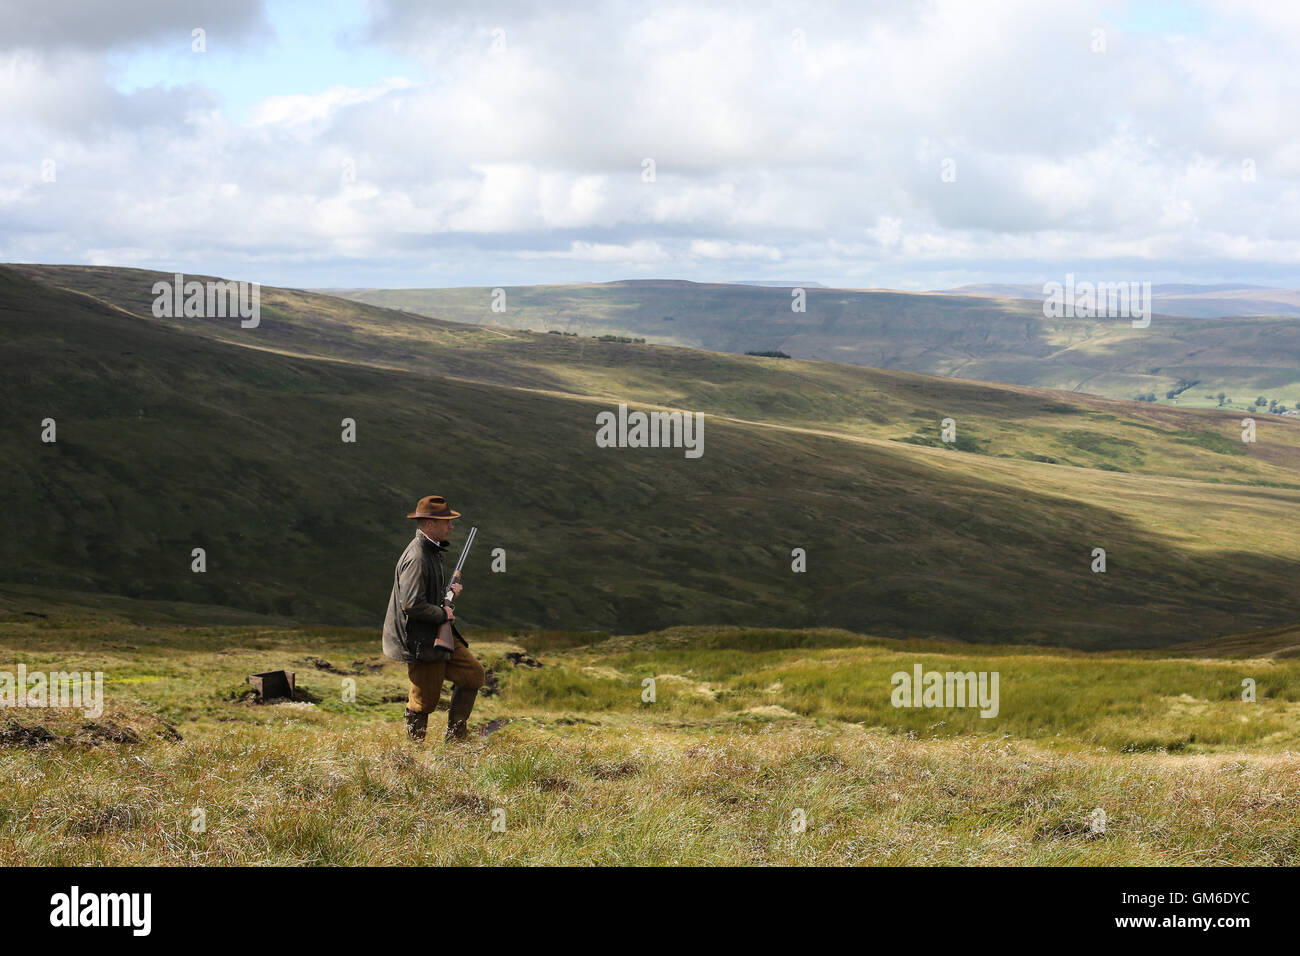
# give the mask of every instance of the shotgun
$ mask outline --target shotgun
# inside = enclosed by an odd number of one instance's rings
[[[455,641],[452,622],[446,622],[437,629],[435,641],[435,646],[447,652],[448,657],[455,651]],[[452,583],[459,583],[463,567],[478,530],[475,525],[467,536],[451,579]],[[444,605],[451,606],[454,611],[454,591],[449,587],[444,596]]]

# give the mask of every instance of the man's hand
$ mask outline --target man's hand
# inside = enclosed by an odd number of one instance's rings
[[[453,600],[458,599],[464,587],[458,582],[454,581],[449,585],[449,589],[453,592]]]
[[[446,614],[446,618],[447,622],[454,622],[455,618],[454,609],[449,605],[444,604],[443,608]]]

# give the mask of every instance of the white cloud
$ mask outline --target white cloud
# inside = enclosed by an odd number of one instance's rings
[[[270,96],[261,101],[250,118],[253,126],[273,126],[291,127],[302,124],[322,125],[343,107],[369,103],[395,90],[406,89],[413,85],[411,81],[398,77],[367,88],[351,88],[344,86],[334,86],[320,93]]]
[[[0,258],[74,261],[118,253],[132,262],[323,285],[562,280],[587,263],[608,279],[629,268],[682,276],[776,277],[903,285],[925,276],[1034,270],[1037,264],[1122,256],[1132,265],[1181,263],[1193,281],[1251,261],[1284,276],[1300,262],[1300,139],[1295,112],[1300,16],[1279,8],[1246,12],[1207,1],[1202,32],[1125,30],[1120,9],[1103,0],[807,4],[757,2],[721,11],[678,2],[660,6],[498,3],[469,7],[390,2],[375,7],[371,44],[388,44],[425,65],[425,77],[265,97],[242,125],[221,112],[221,80],[119,93],[109,84],[105,49],[157,41],[148,3],[128,4],[122,27],[97,47],[85,31],[62,37],[29,28],[0,60]],[[262,16],[256,4],[236,10],[245,30]],[[1106,52],[1090,49],[1094,28],[1106,29]],[[46,157],[58,163],[55,183],[40,179]],[[653,183],[640,175],[647,156],[656,162]],[[1242,160],[1254,163],[1256,181],[1244,180]],[[504,49],[493,51],[493,30],[503,30]],[[956,181],[941,178],[950,159]]]
[[[776,247],[753,243],[700,240],[693,240],[690,244],[690,253],[703,259],[742,260],[763,259],[775,262],[782,258],[781,250]]]
[[[638,241],[627,244],[611,244],[574,241],[567,250],[546,252],[524,251],[519,253],[520,259],[549,259],[599,263],[609,263],[642,267],[668,263],[672,257],[659,243],[650,241]]]

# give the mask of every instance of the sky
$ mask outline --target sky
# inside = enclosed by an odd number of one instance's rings
[[[0,0],[0,261],[80,263],[203,273],[290,287],[494,286],[639,278],[790,281],[856,288],[938,289],[973,283],[1058,281],[1068,272],[1096,281],[1235,282],[1300,288],[1300,5],[1291,1],[915,0],[832,2],[434,2],[411,0],[115,0],[114,4]]]

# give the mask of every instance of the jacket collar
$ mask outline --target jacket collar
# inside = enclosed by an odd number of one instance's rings
[[[433,548],[439,552],[445,551],[449,546],[449,541],[435,541],[424,534],[422,530],[417,529],[416,534],[416,539],[420,541],[424,546]]]

